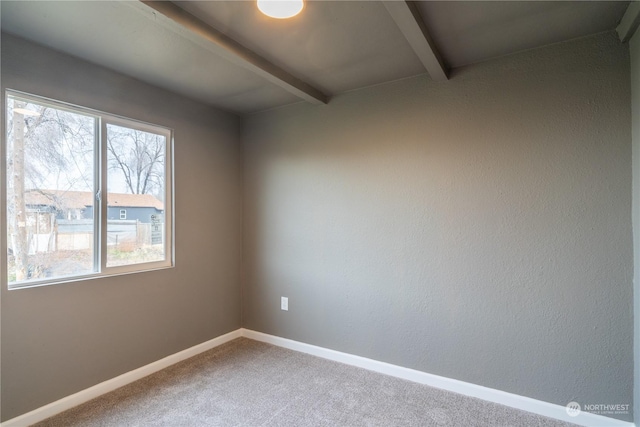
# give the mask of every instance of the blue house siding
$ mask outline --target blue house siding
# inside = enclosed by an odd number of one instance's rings
[[[115,207],[109,206],[107,209],[107,220],[119,220],[123,219],[130,220],[136,220],[142,223],[151,223],[151,215],[162,215],[164,210],[159,210],[153,207],[133,207],[119,206]],[[82,213],[83,218],[88,219],[93,219],[93,207],[86,207]],[[121,218],[120,213],[121,210],[126,211],[126,218]]]
[[[151,215],[156,215],[161,214],[164,212],[152,207],[127,207],[121,206],[119,207],[108,207],[108,211],[107,216],[108,220],[118,220],[122,219],[131,220],[136,220],[142,223],[151,223]],[[120,213],[121,211],[125,211],[126,214],[126,218],[121,218]]]

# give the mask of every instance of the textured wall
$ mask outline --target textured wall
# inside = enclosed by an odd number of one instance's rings
[[[101,68],[2,34],[2,96],[6,88],[24,91],[170,127],[175,130],[175,175],[176,267],[171,269],[12,291],[6,291],[6,275],[2,274],[1,314],[2,352],[1,356],[2,420],[6,420],[88,387],[240,327],[240,298],[241,168],[239,141],[239,119]]]
[[[640,427],[640,324],[638,316],[640,316],[640,196],[640,31],[638,31],[630,41],[631,73],[632,109],[633,170],[633,207],[634,263],[634,343],[635,366],[634,375],[634,405],[635,423]]]
[[[436,83],[419,77],[340,95],[325,106],[295,105],[250,116],[243,125],[245,188],[243,323],[244,327],[559,404],[575,400],[584,404],[631,403],[633,374],[630,91],[628,49],[610,33],[531,51],[455,71],[450,82]],[[279,296],[289,296],[289,312],[279,311]]]

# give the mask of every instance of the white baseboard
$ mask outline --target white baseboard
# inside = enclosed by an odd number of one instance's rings
[[[635,424],[585,412],[581,412],[578,416],[572,417],[567,414],[565,406],[553,404],[506,392],[378,361],[296,341],[242,328],[179,352],[76,393],[14,418],[1,423],[0,427],[23,427],[31,425],[147,376],[181,361],[240,337],[244,337],[358,367],[422,384],[500,404],[544,416],[584,426],[595,427],[635,427]]]
[[[634,427],[635,424],[585,412],[580,412],[576,417],[569,416],[565,406],[550,403],[486,387],[394,365],[296,341],[246,329],[242,329],[242,336],[259,341],[358,367],[422,384],[518,409],[551,418],[584,426],[595,427]]]
[[[25,427],[44,420],[52,416],[79,405],[97,397],[145,377],[170,366],[174,364],[242,336],[242,330],[239,329],[226,334],[189,348],[103,382],[66,397],[24,414],[1,423],[0,427]]]

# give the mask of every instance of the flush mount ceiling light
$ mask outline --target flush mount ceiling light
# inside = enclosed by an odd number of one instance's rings
[[[303,0],[257,0],[258,9],[267,16],[279,19],[284,19],[292,17],[300,13],[304,6]]]

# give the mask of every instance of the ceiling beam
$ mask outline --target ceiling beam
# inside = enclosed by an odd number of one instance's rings
[[[437,50],[415,3],[411,1],[386,0],[382,2],[393,19],[430,75],[433,80],[440,81],[444,81],[448,79],[447,69],[442,58]]]
[[[152,14],[151,19],[186,37],[211,51],[240,66],[251,71],[292,94],[306,101],[316,104],[328,104],[329,97],[316,88],[296,77],[257,54],[203,21],[169,1],[154,1],[140,0],[140,2],[124,2],[148,14],[150,7]],[[176,29],[176,23],[180,28]]]
[[[640,1],[632,1],[628,7],[621,21],[616,30],[618,34],[621,41],[626,42],[631,39],[639,26],[640,26]]]

